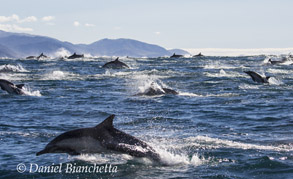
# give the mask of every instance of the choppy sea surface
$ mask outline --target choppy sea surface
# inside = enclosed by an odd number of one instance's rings
[[[207,57],[168,59],[170,58],[121,58],[131,69],[103,69],[102,66],[112,58],[99,58],[30,60],[22,59],[0,59],[0,79],[5,79],[17,84],[25,83],[25,95],[12,95],[0,90],[0,177],[7,178],[109,178],[113,177],[122,178],[293,178],[293,64],[271,65],[267,63],[269,56]],[[125,154],[84,154],[77,156],[71,156],[67,154],[47,154],[36,157],[36,152],[40,151],[55,137],[64,132],[75,129],[95,126],[110,115],[115,113],[114,126],[119,129],[148,143],[159,153],[165,165],[155,163],[147,159],[135,158]],[[65,172],[65,165],[88,166],[95,165],[101,166],[110,165],[117,168],[116,172]],[[180,95],[140,96],[134,95],[147,89],[152,83],[178,91]],[[267,84],[254,83],[251,78],[242,71],[255,71],[263,75],[272,76]],[[54,167],[62,165],[62,172],[41,172],[41,165]],[[22,171],[18,171],[19,163],[27,167]],[[38,165],[40,171],[35,171]]]

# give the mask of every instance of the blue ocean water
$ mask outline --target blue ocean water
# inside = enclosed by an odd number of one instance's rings
[[[66,60],[55,59],[39,60],[13,59],[0,59],[0,66],[0,79],[6,79],[16,84],[25,83],[26,95],[19,96],[0,91],[0,138],[1,142],[0,151],[0,177],[7,178],[89,178],[93,177],[104,178],[116,177],[121,178],[293,178],[293,112],[293,65],[287,63],[280,65],[267,65],[268,56],[210,57],[206,57],[169,59],[165,58],[123,58],[120,59],[132,68],[116,70],[100,68],[111,58],[89,58]],[[40,151],[55,137],[64,132],[79,128],[94,127],[111,114],[115,114],[114,124],[116,128],[134,136],[148,143],[159,153],[165,164],[161,165],[146,159],[134,158],[125,154],[85,154],[78,156],[70,156],[66,154],[47,154],[36,157],[36,152]],[[64,169],[67,164],[78,166],[107,165],[118,167],[116,172],[77,172],[66,172]],[[180,95],[140,96],[134,95],[150,87],[151,83],[178,91]],[[251,70],[264,75],[272,76],[268,84],[256,84],[244,71]],[[36,166],[58,166],[62,164],[62,172],[35,172]],[[22,163],[27,170],[19,172],[16,167]],[[10,71],[1,70],[8,66]]]

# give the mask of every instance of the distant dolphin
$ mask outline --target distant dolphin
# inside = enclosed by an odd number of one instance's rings
[[[201,51],[199,54],[192,56],[195,57],[200,57],[205,56],[201,54]]]
[[[271,76],[263,77],[257,73],[252,71],[243,71],[246,73],[251,77],[254,82],[263,83],[268,83],[268,80],[270,77]]]
[[[45,58],[49,58],[47,56],[42,53],[36,58],[38,59]]]
[[[0,86],[2,90],[6,91],[10,94],[14,94],[21,95],[25,93],[22,90],[22,89],[24,85],[25,84],[22,84],[16,85],[6,80],[2,79],[0,79]]]
[[[149,96],[161,95],[168,94],[173,94],[175,95],[180,94],[174,90],[167,88],[156,88],[154,87],[154,83],[152,83],[150,87],[144,92],[136,94],[136,96],[140,96],[144,95]]]
[[[277,64],[281,64],[286,62],[287,60],[287,58],[282,58],[282,60],[280,61],[273,61],[270,59],[269,58],[268,62],[274,65]]]
[[[47,153],[67,153],[71,155],[78,155],[84,153],[111,153],[115,152],[128,154],[135,157],[146,157],[151,159],[155,161],[160,161],[161,159],[158,153],[150,146],[144,142],[113,127],[113,120],[116,115],[111,115],[102,122],[96,126],[91,128],[83,128],[70,131],[64,133],[58,136],[48,143],[45,148],[36,154],[38,156]]]
[[[74,54],[68,57],[68,59],[82,58],[85,56],[82,54],[81,55],[74,53]]]
[[[129,68],[129,66],[124,63],[120,61],[119,62],[119,57],[117,57],[116,60],[112,61],[109,62],[103,65],[102,68],[116,68],[114,69],[123,68]]]
[[[172,58],[180,58],[184,56],[182,55],[176,55],[174,52],[172,56],[169,57]]]
[[[26,57],[26,59],[36,59],[38,57],[34,56],[30,56]]]

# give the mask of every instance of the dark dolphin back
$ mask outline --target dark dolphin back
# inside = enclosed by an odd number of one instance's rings
[[[13,83],[9,81],[4,79],[0,79],[0,83],[5,83],[9,85],[15,85]]]
[[[256,73],[257,72],[249,71],[243,71],[246,73],[251,77],[253,81],[261,83],[265,83],[266,82],[263,78],[263,77]]]

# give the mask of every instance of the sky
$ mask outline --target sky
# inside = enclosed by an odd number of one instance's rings
[[[106,38],[114,39],[119,38],[128,38],[159,45],[168,49],[173,48],[191,49],[206,48],[235,48],[240,49],[263,48],[293,48],[293,0],[24,0],[0,0],[0,30],[27,33],[52,37],[64,41],[87,44]]]

